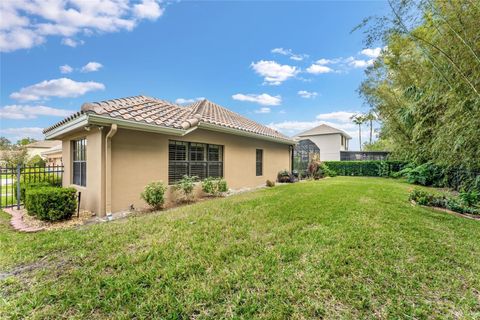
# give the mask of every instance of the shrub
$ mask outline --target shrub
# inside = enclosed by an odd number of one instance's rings
[[[331,170],[325,163],[321,163],[318,170],[321,170],[323,174],[323,176],[335,177],[337,175],[335,171]]]
[[[25,198],[26,190],[38,188],[53,186],[48,182],[44,181],[42,182],[38,182],[24,183],[20,183],[20,187],[21,201],[24,202],[25,202]]]
[[[420,205],[438,207],[442,208],[446,208],[453,211],[461,213],[480,214],[480,208],[474,205],[469,205],[460,197],[451,196],[447,196],[443,194],[435,194],[424,191],[419,189],[415,189],[409,194],[409,199],[414,201]]]
[[[272,180],[267,180],[266,182],[266,186],[269,187],[274,187],[275,186],[275,182],[271,181]]]
[[[294,178],[293,175],[286,170],[281,170],[277,175],[277,181],[281,183],[289,183],[294,182]]]
[[[162,182],[152,182],[145,187],[143,192],[141,194],[141,198],[149,205],[155,210],[157,210],[161,208],[164,203],[165,199],[165,192],[167,188]]]
[[[54,221],[68,219],[73,215],[77,207],[76,194],[76,189],[71,188],[43,187],[41,188],[27,189],[26,193],[25,206],[29,214],[34,216],[41,220],[50,221]]]
[[[184,175],[180,181],[175,185],[175,189],[181,191],[186,201],[191,201],[192,199],[193,191],[195,184],[195,183],[198,179],[198,177],[196,176],[190,176]]]
[[[229,191],[228,190],[227,184],[225,180],[221,178],[216,178],[208,177],[202,181],[202,190],[206,193],[212,195],[217,196],[223,192]]]
[[[473,206],[479,203],[480,201],[480,193],[476,191],[463,191],[459,193],[459,197],[462,202],[467,206]]]

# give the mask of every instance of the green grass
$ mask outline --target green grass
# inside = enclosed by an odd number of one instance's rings
[[[7,186],[3,185],[0,188],[0,206],[5,206],[13,204],[16,204],[17,199],[16,196],[17,191],[15,187],[17,185],[13,184],[13,188],[11,184]]]
[[[13,233],[9,228],[6,214],[0,214],[0,270],[19,272],[0,282],[0,318],[74,318],[103,319],[160,318],[173,319],[200,318],[263,318],[274,319],[351,318],[480,318],[480,222],[462,218],[411,205],[407,199],[411,185],[394,180],[381,178],[337,177],[314,182],[298,183],[200,203],[170,211],[72,230],[26,234]]]

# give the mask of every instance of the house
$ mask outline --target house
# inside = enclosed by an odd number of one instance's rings
[[[48,166],[58,166],[62,165],[62,143],[60,142],[59,144],[41,153],[42,158],[45,159],[47,167]]]
[[[348,151],[349,141],[352,137],[345,132],[325,124],[321,124],[321,125],[298,134],[292,138],[298,142],[298,146],[299,154],[312,152],[316,153],[320,152],[320,160],[322,161],[341,160],[340,155],[342,151]],[[302,150],[307,150],[306,152],[302,152]]]
[[[84,104],[79,112],[44,130],[46,139],[62,139],[62,155],[64,166],[63,186],[73,186],[82,192],[81,207],[100,215],[126,210],[132,206],[140,209],[146,205],[139,197],[146,184],[155,181],[162,181],[170,185],[174,184],[184,175],[197,176],[201,179],[208,176],[225,178],[230,188],[252,187],[264,184],[267,179],[275,180],[278,172],[290,168],[295,141],[272,129],[248,119],[208,100],[199,101],[187,106],[181,106],[159,99],[143,96],[125,98]]]
[[[26,147],[28,154],[28,158],[32,158],[38,155],[44,159],[46,158],[42,156],[42,153],[54,147],[61,146],[62,142],[58,140],[46,140],[42,141],[37,141],[26,145]]]

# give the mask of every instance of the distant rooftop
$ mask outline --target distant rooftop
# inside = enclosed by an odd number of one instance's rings
[[[45,140],[41,141],[36,141],[25,146],[28,148],[42,148],[49,149],[53,147],[61,145],[61,141],[59,140]]]
[[[299,138],[303,137],[321,135],[340,134],[349,139],[351,139],[351,136],[349,135],[344,131],[325,124],[321,124],[321,125],[300,133],[294,136],[294,138]]]

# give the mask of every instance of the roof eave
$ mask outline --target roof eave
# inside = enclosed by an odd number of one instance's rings
[[[114,123],[118,125],[119,128],[130,129],[142,131],[167,134],[181,136],[189,132],[193,131],[192,129],[188,130],[159,126],[155,124],[141,123],[134,121],[113,118],[90,113],[86,113],[65,123],[49,131],[45,132],[45,139],[51,139],[60,138],[69,133],[80,128],[90,125],[110,125]]]
[[[212,131],[227,133],[235,135],[253,138],[289,145],[294,145],[298,143],[293,140],[273,137],[259,134],[238,129],[213,124],[209,123],[201,122],[197,125],[200,128]]]

